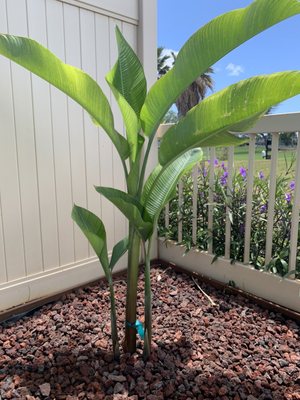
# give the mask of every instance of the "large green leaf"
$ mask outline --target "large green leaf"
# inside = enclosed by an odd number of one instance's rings
[[[113,92],[121,110],[126,128],[127,136],[131,154],[130,158],[132,162],[136,162],[137,154],[139,149],[138,142],[138,135],[141,128],[139,117],[140,111],[146,96],[146,81],[143,69],[139,59],[123,36],[118,27],[116,27],[116,36],[118,47],[118,60],[110,72],[106,75],[106,79]]]
[[[189,149],[194,147],[203,146],[230,145],[237,139],[232,136],[232,142],[227,131],[234,131],[241,132],[250,128],[265,111],[273,105],[300,93],[300,72],[296,71],[289,71],[267,75],[254,77],[237,83],[205,99],[195,107],[181,120],[167,131],[161,141],[159,152],[159,162],[163,165],[170,162],[175,158]]]
[[[115,130],[113,116],[110,106],[106,97],[97,83],[88,75],[79,69],[64,63],[47,49],[35,41],[31,39],[3,34],[0,34],[0,54],[19,64],[53,85],[69,96],[83,107],[90,115],[95,123],[99,124],[107,133],[116,147],[122,159],[125,160],[129,155],[129,148],[126,139]]]
[[[135,198],[120,190],[106,187],[95,187],[96,191],[101,194],[114,204],[126,217],[139,233],[141,237],[146,241],[153,232],[153,224],[149,217],[144,211],[143,207]]]
[[[100,261],[104,270],[106,277],[108,277],[110,272],[107,248],[106,233],[105,228],[101,220],[94,214],[88,210],[78,206],[74,205],[72,212],[72,217],[86,237],[94,250]]]
[[[158,126],[166,112],[184,90],[199,76],[220,59],[232,50],[259,33],[287,18],[300,13],[300,2],[297,0],[256,0],[247,7],[229,12],[216,18],[197,31],[184,45],[178,55],[174,67],[154,84],[148,94],[144,105],[141,112],[142,127],[146,135],[154,134]]]
[[[128,249],[129,244],[129,240],[127,236],[126,238],[123,239],[116,244],[113,249],[111,258],[110,263],[110,268],[112,271],[116,264],[119,260],[126,252]]]
[[[192,144],[185,142],[183,149],[180,154],[185,152],[190,148],[194,148],[195,146],[208,147],[214,147],[237,146],[242,144],[248,142],[248,138],[243,137],[241,138],[234,134],[241,133],[251,128],[257,121],[261,117],[265,114],[265,109],[263,112],[256,114],[252,117],[246,119],[236,124],[210,132],[197,132],[197,137],[193,137],[191,140]],[[172,149],[165,147],[159,154],[161,161],[163,165],[170,162],[178,156],[178,148],[174,146]],[[168,134],[173,135],[175,125],[173,125],[166,131],[164,136],[166,136],[165,141],[169,140],[168,139]],[[190,139],[190,134],[186,135],[186,128],[183,124],[182,127],[178,128],[176,135],[180,135],[179,129],[182,129],[184,132],[184,136],[188,136]],[[167,160],[163,159],[168,151]],[[188,147],[185,147],[187,143]]]
[[[112,70],[107,74],[106,78],[115,89],[120,93],[135,112],[137,116],[139,116],[141,108],[145,100],[147,90],[145,77],[143,68],[139,59],[133,50],[123,36],[118,27],[116,27],[116,35],[118,47],[118,59]]]
[[[121,94],[111,85],[109,81],[107,81],[117,101],[123,117],[124,122],[126,129],[127,138],[130,149],[130,161],[135,162],[137,158],[138,148],[138,142],[139,132],[141,128],[139,119],[138,118],[134,111]]]
[[[201,160],[202,156],[202,150],[198,148],[190,150],[165,167],[158,167],[153,170],[145,184],[144,190],[142,196],[142,203],[144,206],[145,210],[150,217],[155,220],[157,219],[161,210],[170,199],[174,192],[176,186],[181,175],[192,169],[195,164]]]
[[[141,198],[141,203],[144,204],[145,204],[149,196],[154,183],[158,176],[161,172],[163,167],[159,164],[152,170],[152,171],[148,177],[144,185]]]

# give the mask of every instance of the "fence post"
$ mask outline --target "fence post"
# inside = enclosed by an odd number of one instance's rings
[[[296,268],[297,251],[298,243],[299,216],[300,204],[300,181],[299,183],[300,175],[300,147],[299,132],[297,132],[298,136],[297,152],[296,165],[295,184],[294,197],[294,202],[292,210],[291,223],[290,249],[289,260],[289,270],[290,272]]]
[[[210,157],[209,178],[209,183],[208,214],[208,233],[209,237],[208,248],[208,252],[209,254],[213,254],[213,217],[214,203],[213,205],[214,199],[214,179],[215,181],[214,173],[215,153],[216,155],[215,148],[210,148]]]
[[[234,163],[234,148],[232,145],[228,150],[228,162],[227,169],[228,173],[227,180],[227,194],[226,217],[225,240],[225,258],[228,259],[230,258],[231,236],[231,224],[230,213],[232,212],[231,208],[232,200],[232,191],[233,187],[232,182]]]
[[[193,169],[192,177],[193,179],[193,192],[192,203],[193,211],[192,230],[192,239],[193,245],[196,245],[197,239],[197,215],[198,195],[198,175],[199,177],[198,168],[199,168],[198,163]]]
[[[272,256],[273,234],[274,220],[275,201],[276,191],[276,178],[278,155],[279,133],[274,133],[272,136],[271,164],[270,179],[270,186],[268,206],[267,228],[266,241],[266,245],[265,264],[266,266],[270,263]]]
[[[255,134],[250,134],[249,152],[248,159],[247,184],[247,189],[246,212],[245,231],[244,254],[244,264],[249,264],[250,258],[250,252],[251,230],[251,221],[253,192],[254,172],[255,148],[255,144],[256,138]]]

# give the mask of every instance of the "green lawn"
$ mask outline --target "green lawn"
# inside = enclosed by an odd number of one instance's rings
[[[286,174],[288,170],[290,176],[292,177],[294,175],[295,167],[295,158],[296,154],[295,147],[291,149],[283,149],[279,150],[278,162],[277,175]],[[262,150],[264,150],[264,146],[257,146],[255,153],[255,173],[257,174],[261,171],[263,171],[264,175],[268,176],[270,172],[271,160],[266,160],[262,158]],[[241,167],[248,168],[248,146],[240,146],[235,148],[234,163],[235,169],[239,169]],[[225,149],[217,148],[216,155],[219,160],[224,160],[226,165],[227,154]],[[204,158],[208,159],[207,154],[205,154]]]
[[[294,174],[295,164],[295,149],[279,150],[278,158],[277,175],[284,174],[289,170],[290,175]],[[261,146],[257,146],[255,153],[255,170],[257,174],[260,170],[267,176],[270,172],[271,160],[266,160],[262,158],[262,150],[265,148]],[[241,166],[247,167],[248,159],[248,146],[244,146],[242,147],[237,147],[235,150],[235,166],[239,168]]]

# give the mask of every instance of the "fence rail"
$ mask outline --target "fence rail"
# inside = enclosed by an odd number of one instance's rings
[[[266,224],[264,255],[264,271],[272,261],[274,256],[274,230],[276,226],[274,221],[276,201],[276,190],[278,171],[280,132],[296,132],[297,137],[300,129],[300,113],[286,114],[270,115],[265,117],[247,133],[249,140],[247,159],[247,188],[245,204],[245,215],[243,237],[243,255],[238,264],[253,270],[251,258],[251,246],[253,246],[253,239],[255,227],[252,220],[254,203],[253,194],[255,182],[255,173],[256,161],[255,156],[257,135],[268,133],[272,135],[271,161],[267,161],[269,170],[267,180],[268,190],[267,209],[265,214]],[[300,194],[300,140],[294,150],[295,154],[295,172],[290,174],[290,178],[294,181],[292,209],[289,216],[290,220],[289,252],[287,266],[288,272],[286,276],[288,280],[300,285],[300,281],[295,278],[295,274],[299,243],[298,233],[299,229]],[[188,206],[184,204],[184,183],[180,182],[178,188],[178,208],[177,237],[171,238],[180,244],[184,239],[183,232],[188,228],[190,233],[192,246],[194,250],[197,242],[198,222],[198,205],[200,188],[198,184],[199,170],[198,166],[192,170],[190,187],[192,191],[190,205],[190,220],[182,218],[182,208]],[[216,150],[212,148],[208,151],[209,157],[208,178],[209,186],[207,196],[207,232],[208,238],[206,251],[194,253],[192,266],[202,272],[200,263],[203,263],[203,254],[210,256],[210,262],[215,259],[214,238],[214,212],[215,206],[214,201],[216,177]],[[232,218],[231,214],[234,210],[231,205],[235,167],[234,147],[229,147],[226,163],[226,184],[223,188],[227,195],[224,220],[224,239],[223,254],[219,256],[218,264],[221,269],[225,264],[228,269],[232,260],[231,252],[232,240]],[[174,259],[175,249],[169,246],[167,250],[162,247],[164,242],[160,241],[160,257],[176,263],[184,267],[185,263],[189,263],[187,257],[178,259],[178,248],[176,252],[177,256]],[[286,306],[300,310],[299,286],[293,299]],[[164,222],[166,228],[170,227],[170,204],[166,206]],[[162,125],[158,133],[159,138],[168,130],[169,125]],[[254,288],[246,284],[247,290],[256,294]],[[228,284],[228,275],[225,275],[220,278]],[[258,280],[261,272],[254,270],[254,277],[256,271]],[[209,268],[205,271],[205,275],[210,275]],[[233,277],[236,282],[236,275],[229,275]],[[278,301],[273,296],[271,301]],[[199,261],[199,268],[197,264],[197,257]],[[268,277],[273,275],[267,272]],[[244,286],[244,282],[239,283]]]

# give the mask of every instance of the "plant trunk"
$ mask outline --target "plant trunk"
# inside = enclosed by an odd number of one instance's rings
[[[145,260],[145,329],[144,352],[144,357],[147,361],[149,359],[151,351],[152,329],[152,301],[150,273],[150,257],[148,253]]]
[[[136,351],[136,330],[134,326],[136,319],[137,288],[138,276],[138,272],[140,252],[140,238],[139,236],[132,226],[129,227],[130,233],[130,247],[128,251],[128,260],[127,283],[126,313],[125,332],[125,342],[124,346],[126,352],[133,353]]]
[[[114,358],[115,360],[119,360],[120,358],[119,340],[118,336],[117,323],[116,310],[115,303],[115,299],[112,276],[111,278],[111,275],[108,280],[109,282],[110,297],[111,309],[111,332],[113,348]]]

